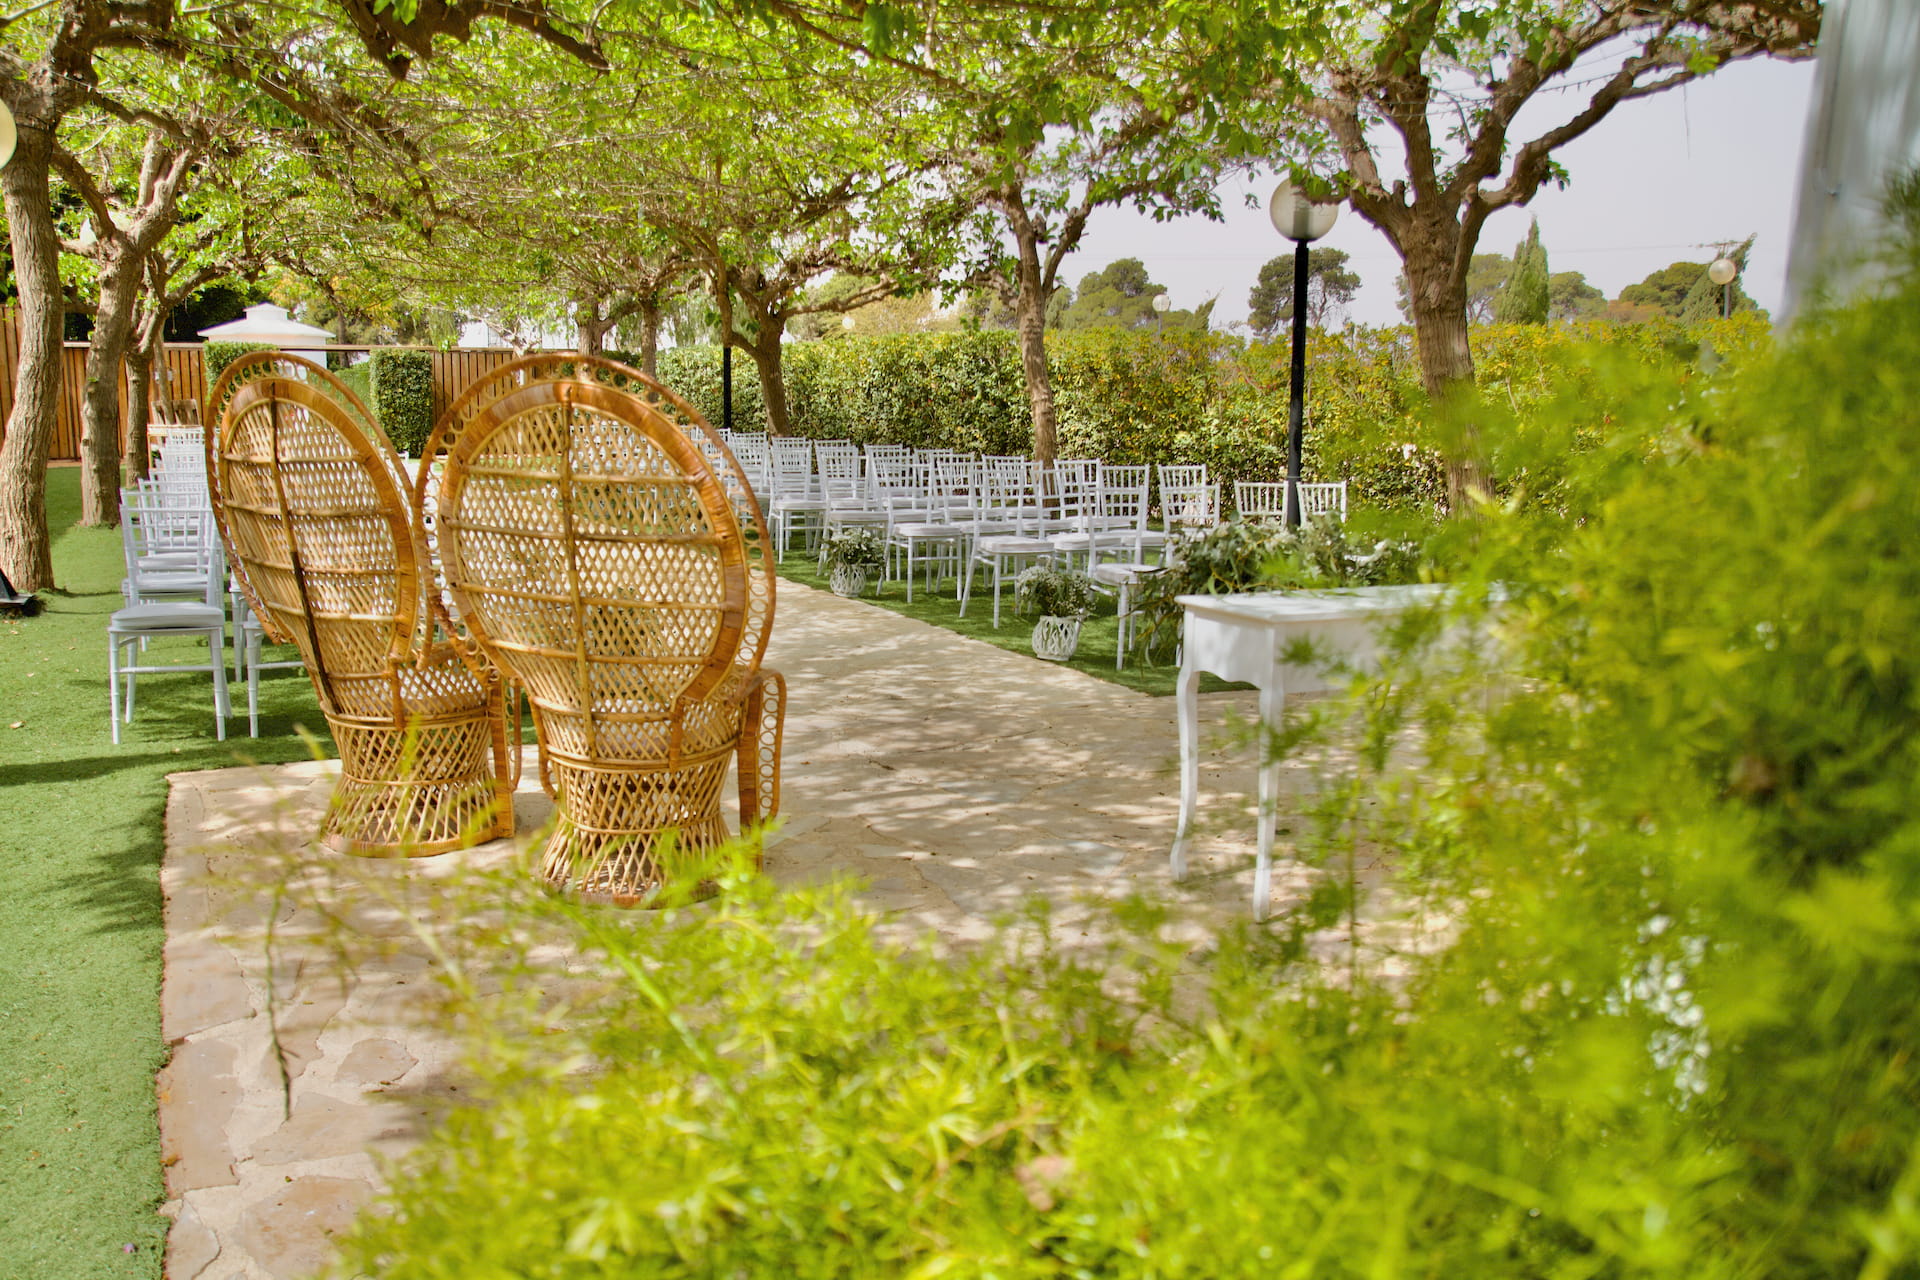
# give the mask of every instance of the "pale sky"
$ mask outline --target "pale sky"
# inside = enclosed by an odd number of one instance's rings
[[[1682,88],[1625,104],[1584,137],[1556,153],[1571,179],[1566,190],[1545,189],[1525,208],[1506,210],[1490,218],[1475,251],[1511,254],[1536,215],[1553,272],[1576,270],[1609,296],[1673,261],[1708,261],[1715,245],[1758,234],[1744,288],[1763,308],[1776,309],[1782,293],[1794,193],[1813,78],[1813,61],[1786,63],[1764,59],[1734,64]],[[1083,276],[1125,256],[1143,259],[1154,282],[1168,286],[1175,308],[1190,308],[1217,294],[1214,328],[1247,317],[1247,296],[1264,262],[1293,248],[1273,230],[1265,210],[1273,180],[1231,182],[1222,189],[1224,224],[1193,217],[1159,224],[1128,209],[1103,209],[1091,217],[1082,246],[1063,263],[1061,280],[1076,287]],[[1346,250],[1363,283],[1349,316],[1371,325],[1400,323],[1394,284],[1399,259],[1381,235],[1346,207],[1324,243]],[[1575,108],[1574,90],[1542,95],[1519,117],[1513,137],[1522,142]],[[1245,208],[1248,191],[1258,193],[1260,209]]]

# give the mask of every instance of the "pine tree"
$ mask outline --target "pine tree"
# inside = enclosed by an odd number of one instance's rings
[[[1495,301],[1495,321],[1508,324],[1545,324],[1549,318],[1550,298],[1550,272],[1546,252],[1540,239],[1537,218],[1531,226],[1528,238],[1517,247],[1512,271]]]

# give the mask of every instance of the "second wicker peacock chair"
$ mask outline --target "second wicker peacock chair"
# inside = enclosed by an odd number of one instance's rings
[[[373,855],[428,855],[512,834],[511,795],[518,754],[507,742],[502,682],[479,654],[454,634],[434,589],[424,533],[397,457],[352,393],[313,364],[266,357],[231,365],[213,391],[213,403],[221,408],[217,441],[210,448],[209,485],[223,535],[250,602],[269,632],[297,643],[341,757],[342,773],[322,829],[323,842],[342,851]]]
[[[506,366],[467,392],[443,418],[427,446],[419,496],[433,508],[441,567],[468,631],[498,667],[525,690],[533,710],[546,778],[557,800],[555,824],[543,852],[543,873],[554,883],[625,905],[643,904],[680,871],[663,856],[669,831],[679,852],[695,856],[729,839],[719,806],[729,767],[737,758],[741,821],[748,827],[777,813],[784,681],[760,665],[773,612],[773,574],[764,554],[764,524],[736,464],[699,415],[636,370],[596,359],[540,357]]]

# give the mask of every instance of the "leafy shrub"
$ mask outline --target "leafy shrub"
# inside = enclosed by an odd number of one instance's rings
[[[220,375],[233,361],[250,352],[277,349],[271,344],[217,341],[204,343],[203,360],[209,403],[212,390]]]
[[[1276,524],[1229,520],[1199,534],[1169,541],[1165,571],[1144,576],[1138,586],[1135,607],[1141,615],[1141,640],[1149,655],[1169,656],[1177,644],[1183,611],[1176,598],[1188,594],[1222,595],[1281,586],[1286,536],[1284,528]]]
[[[1017,612],[1024,613],[1030,609],[1041,617],[1086,617],[1098,599],[1092,579],[1086,574],[1049,565],[1033,565],[1021,571],[1015,578]]]
[[[345,366],[335,371],[335,376],[358,396],[363,403],[371,407],[372,395],[370,380],[371,372],[371,361],[363,361],[355,364]]]
[[[884,565],[885,539],[883,531],[870,526],[844,525],[825,540],[824,550],[827,567],[877,569]]]
[[[656,365],[660,381],[687,400],[717,429],[724,422],[721,368],[721,350],[717,345],[665,348],[658,353]],[[733,429],[745,432],[765,432],[766,416],[756,371],[751,361],[736,354],[733,372]],[[793,388],[789,385],[790,400]]]
[[[425,443],[433,425],[433,386],[431,357],[427,352],[395,348],[375,348],[369,362],[370,406],[392,445],[403,453],[418,454]]]
[[[1130,463],[1204,463],[1221,482],[1283,479],[1289,370],[1287,341],[1249,344],[1227,335],[1136,333],[1108,328],[1048,334],[1047,343],[1057,407],[1059,454]],[[820,340],[788,344],[783,355],[792,427],[800,435],[1023,455],[1032,452],[1031,418],[1014,335],[1003,330]],[[1422,386],[1410,328],[1355,328],[1311,334],[1303,469],[1306,479],[1348,479],[1355,504],[1414,514],[1431,513],[1447,491],[1440,435]],[[1477,327],[1471,331],[1484,412],[1509,420],[1525,417],[1572,385],[1596,395],[1587,442],[1604,428],[1604,368],[1618,358],[1639,367],[1692,362],[1705,336],[1727,360],[1748,360],[1769,341],[1765,322],[1743,315],[1689,332],[1676,324]],[[660,353],[660,377],[716,423],[721,420],[718,348],[672,348]],[[735,362],[735,429],[765,430],[764,405],[751,362]],[[1534,502],[1555,500],[1556,463],[1543,473],[1501,472]]]

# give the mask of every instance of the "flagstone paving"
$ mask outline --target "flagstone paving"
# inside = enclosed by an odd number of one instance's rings
[[[867,881],[862,900],[902,934],[935,935],[958,946],[989,934],[994,919],[1041,894],[1066,921],[1091,911],[1085,900],[1145,892],[1176,904],[1197,930],[1246,915],[1251,879],[1252,752],[1221,740],[1206,753],[1201,778],[1210,826],[1184,885],[1170,883],[1166,863],[1177,809],[1174,704],[937,630],[864,604],[783,583],[769,664],[784,672],[791,686],[783,763],[783,828],[768,845],[765,873],[780,883],[848,873]],[[329,762],[175,775],[169,800],[163,1029],[174,1053],[157,1081],[171,1231],[166,1268],[172,1280],[234,1280],[309,1276],[326,1267],[335,1235],[382,1187],[382,1163],[418,1143],[436,1104],[460,1096],[455,1047],[415,1012],[431,984],[430,959],[392,889],[396,877],[433,879],[512,864],[512,841],[410,862],[331,859],[332,886],[354,931],[390,944],[345,972],[321,948],[296,945],[315,926],[305,906],[248,884],[247,868],[274,839],[297,845],[316,828],[334,777]],[[551,812],[530,763],[516,798],[516,840],[525,840]],[[1251,693],[1204,696],[1202,716],[1217,724],[1254,714]],[[1283,795],[1313,786],[1312,764],[1288,763]],[[1298,886],[1280,874],[1277,897]]]

